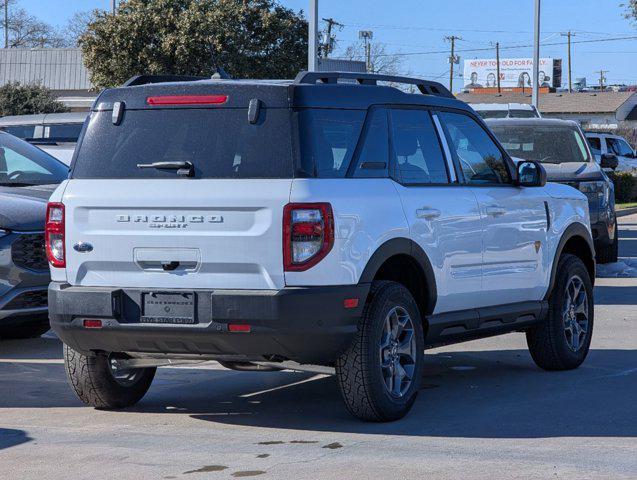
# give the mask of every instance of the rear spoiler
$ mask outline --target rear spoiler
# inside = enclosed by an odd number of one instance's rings
[[[122,86],[125,87],[149,84],[158,83],[177,82],[192,81],[196,81],[209,79],[209,77],[176,75],[137,75],[128,79]]]

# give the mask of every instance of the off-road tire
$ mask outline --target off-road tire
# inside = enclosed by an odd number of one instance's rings
[[[549,299],[549,311],[545,318],[536,326],[526,332],[527,345],[534,361],[540,368],[551,371],[566,370],[574,369],[583,363],[588,353],[593,332],[594,316],[593,290],[588,271],[580,258],[570,254],[565,254],[560,257],[557,269],[557,275],[554,287]],[[588,301],[589,322],[586,336],[579,351],[575,352],[569,348],[564,330],[564,320],[562,314],[565,298],[565,290],[571,278],[576,275],[581,279],[587,295]]]
[[[93,356],[86,356],[64,345],[64,362],[68,381],[78,398],[85,404],[101,409],[117,409],[134,405],[145,395],[149,388],[156,372],[156,368],[144,368],[138,369],[138,374],[133,384],[125,386],[117,382],[111,373],[108,354],[100,353]]]
[[[398,420],[408,413],[415,401],[420,387],[423,369],[424,351],[424,340],[422,324],[419,310],[410,292],[401,284],[388,281],[378,281],[373,283],[354,340],[348,349],[336,362],[336,374],[340,390],[347,409],[352,415],[364,421],[381,422]],[[386,316],[396,306],[400,306],[407,311],[413,324],[416,342],[416,361],[411,384],[402,397],[398,398],[391,395],[386,389],[380,367],[379,348],[382,331]]]
[[[607,245],[598,249],[596,257],[597,263],[602,264],[614,263],[618,261],[618,252],[619,240],[618,236],[617,221],[615,224],[615,236],[613,242],[609,245]]]

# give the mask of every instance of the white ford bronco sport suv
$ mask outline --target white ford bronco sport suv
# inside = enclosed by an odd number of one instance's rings
[[[157,366],[173,360],[215,360],[238,370],[286,362],[334,367],[346,408],[359,419],[385,422],[403,417],[413,405],[423,377],[423,356],[426,348],[511,332],[524,332],[534,361],[548,371],[579,367],[587,355],[593,328],[594,254],[586,196],[567,185],[547,184],[543,166],[533,161],[514,163],[476,113],[437,82],[361,73],[300,73],[294,81],[193,80],[161,83],[161,79],[140,79],[101,93],[82,132],[69,177],[53,194],[47,211],[46,242],[52,277],[49,290],[50,324],[65,344],[64,355],[70,385],[83,402],[101,408],[121,408],[139,402],[150,386]],[[380,81],[415,84],[420,94],[405,93]]]

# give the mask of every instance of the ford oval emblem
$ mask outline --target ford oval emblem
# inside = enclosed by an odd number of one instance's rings
[[[86,242],[77,242],[73,247],[75,251],[82,253],[87,253],[92,251],[93,247],[90,243]]]

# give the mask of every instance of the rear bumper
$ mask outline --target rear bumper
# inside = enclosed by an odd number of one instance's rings
[[[141,323],[142,294],[153,289],[126,289],[72,286],[52,281],[49,287],[49,314],[52,328],[64,342],[72,348],[85,354],[95,351],[174,355],[200,355],[204,358],[215,358],[231,360],[258,360],[280,358],[308,364],[330,365],[352,341],[369,289],[369,284],[326,287],[298,287],[275,290],[195,290],[196,323],[187,325]],[[85,318],[102,319],[102,329],[87,329],[82,325]],[[228,323],[250,324],[250,332],[228,332]],[[359,305],[355,308],[345,309],[343,301],[348,298],[359,298]]]

